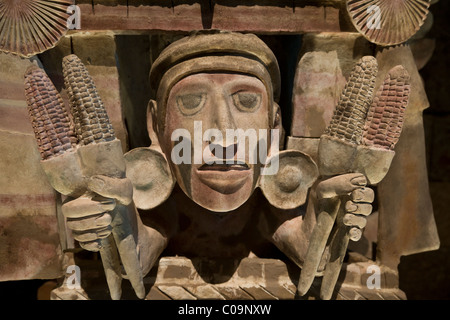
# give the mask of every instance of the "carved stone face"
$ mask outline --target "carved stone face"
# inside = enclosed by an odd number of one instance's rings
[[[259,129],[265,129],[268,134],[272,127],[269,116],[272,106],[266,87],[259,79],[253,76],[234,73],[198,73],[187,76],[176,83],[169,91],[165,115],[165,127],[159,136],[160,143],[178,183],[184,192],[196,203],[212,211],[223,212],[235,209],[247,201],[257,185],[263,162],[258,155],[259,148],[269,148],[263,141],[267,141],[267,135],[261,136]],[[249,134],[243,141],[244,133]]]

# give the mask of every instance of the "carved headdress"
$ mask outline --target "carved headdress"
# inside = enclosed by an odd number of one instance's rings
[[[164,119],[165,115],[165,104],[172,86],[185,77],[192,74],[203,72],[230,72],[253,75],[262,81],[266,87],[269,97],[269,101],[278,101],[280,92],[280,73],[278,64],[275,56],[269,47],[255,35],[213,30],[206,32],[196,32],[173,43],[163,50],[152,66],[150,73],[150,84],[155,98],[164,105],[158,109],[158,119]]]

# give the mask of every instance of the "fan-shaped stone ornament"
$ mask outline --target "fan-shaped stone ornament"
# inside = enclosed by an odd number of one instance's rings
[[[16,54],[23,57],[30,57],[53,47],[67,31],[67,20],[70,16],[67,12],[68,7],[74,3],[70,0],[0,0],[0,51]]]
[[[388,46],[403,43],[412,37],[420,28],[423,24],[427,16],[430,4],[430,0],[347,0],[347,9],[352,22],[357,30],[371,42],[379,45]]]

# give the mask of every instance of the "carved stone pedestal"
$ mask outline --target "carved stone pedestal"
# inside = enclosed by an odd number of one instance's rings
[[[295,300],[314,300],[319,299],[321,278],[317,276],[307,296],[299,297],[296,292],[300,269],[290,262],[276,259],[248,258],[240,260],[221,260],[189,259],[182,257],[164,257],[159,260],[159,264],[144,279],[147,294],[145,300]],[[398,274],[369,260],[362,260],[344,264],[340,277],[332,299],[341,300],[403,300],[407,297],[398,287]],[[110,299],[102,270],[98,260],[80,266],[81,274],[81,289],[70,289],[65,280],[63,285],[52,291],[51,300],[71,300]],[[128,281],[124,279],[122,287],[122,299],[137,299]]]

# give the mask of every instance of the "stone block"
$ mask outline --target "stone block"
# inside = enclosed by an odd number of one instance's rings
[[[247,293],[242,289],[238,287],[224,286],[217,286],[216,288],[223,297],[228,300],[252,300],[253,298]]]
[[[0,167],[2,171],[0,178],[0,281],[34,279],[47,279],[58,278],[63,274],[64,256],[62,250],[63,240],[59,234],[56,202],[56,195],[40,165],[40,157],[31,125],[28,118],[27,104],[25,100],[23,75],[28,67],[34,64],[39,64],[39,60],[22,59],[13,55],[0,54],[0,113],[0,149],[2,153],[0,160]]]
[[[316,163],[317,165],[318,161],[318,151],[320,139],[318,138],[300,137],[296,137],[288,136],[286,149],[290,149],[297,150],[309,155]]]
[[[272,285],[267,285],[265,288],[265,290],[269,292],[272,295],[276,297],[281,300],[290,300],[294,299],[295,295],[295,293],[282,286]]]
[[[292,108],[293,108],[291,136],[298,137],[319,137],[328,125],[334,112],[335,107],[339,99],[353,65],[363,56],[373,54],[371,45],[361,35],[354,33],[320,33],[318,34],[306,34],[303,38],[303,46],[300,53],[293,86]]]
[[[145,299],[148,300],[171,300],[168,296],[162,293],[158,288],[154,287],[152,287],[147,295]]]
[[[188,291],[198,298],[197,299],[218,300],[225,300],[225,297],[221,295],[219,291],[212,285],[208,284],[205,285],[193,286],[191,286],[187,287]]]
[[[291,132],[292,136],[305,137],[320,137],[330,121],[339,98],[340,92],[344,87],[345,83],[345,79],[340,68],[338,58],[336,52],[306,52],[301,59],[297,68],[293,92],[293,116]]]
[[[243,259],[237,271],[238,276],[242,278],[252,278],[250,277],[256,278],[260,278],[264,275],[263,274],[264,265],[260,263],[253,263],[252,259]]]
[[[196,297],[190,293],[185,289],[183,287],[177,286],[171,286],[161,285],[157,288],[172,299],[175,300],[196,300]]]
[[[241,288],[249,294],[255,300],[277,300],[277,298],[271,294],[266,290],[263,288],[259,286],[242,286]]]

